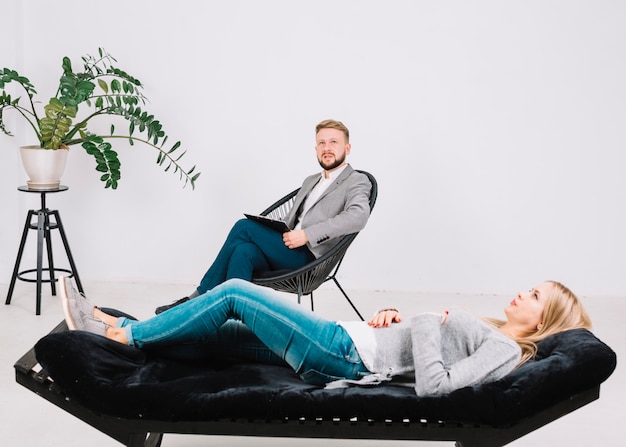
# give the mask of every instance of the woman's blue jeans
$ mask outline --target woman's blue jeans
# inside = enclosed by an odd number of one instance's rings
[[[292,270],[303,266],[315,259],[315,257],[306,246],[290,249],[284,245],[281,233],[259,223],[248,219],[241,219],[235,223],[212,265],[204,275],[197,289],[198,294],[202,294],[229,279],[236,278],[251,280],[255,271],[288,269]]]
[[[221,356],[233,356],[271,364],[287,364],[307,383],[321,385],[337,379],[359,379],[369,373],[360,358],[351,339],[343,327],[322,317],[267,288],[255,285],[243,280],[232,279],[202,295],[143,322],[120,318],[117,326],[126,328],[126,334],[130,345],[184,358],[203,358]]]

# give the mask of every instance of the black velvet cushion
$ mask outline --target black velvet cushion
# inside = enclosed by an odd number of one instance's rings
[[[224,417],[274,419],[305,417],[383,419],[399,420],[403,419],[494,424],[499,425],[512,423],[606,380],[616,367],[616,354],[589,331],[580,329],[554,335],[541,342],[536,360],[524,365],[497,382],[457,390],[447,395],[417,397],[413,389],[394,386],[358,387],[328,390],[305,384],[289,368],[222,360],[211,363],[187,363],[169,360],[82,331],[68,331],[46,335],[35,345],[36,355],[40,364],[69,397],[96,411],[119,417],[178,421],[183,420],[207,420]]]

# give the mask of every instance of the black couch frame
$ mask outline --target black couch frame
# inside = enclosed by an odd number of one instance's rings
[[[587,404],[599,398],[599,385],[590,388],[518,422],[505,426],[453,423],[423,420],[404,420],[400,422],[385,421],[324,419],[320,418],[308,419],[300,418],[275,420],[223,419],[200,421],[168,421],[120,418],[97,413],[69,398],[57,384],[39,367],[33,348],[21,357],[14,366],[18,383],[128,447],[160,447],[164,433],[211,435],[256,436],[271,437],[358,439],[448,441],[456,441],[456,447],[498,447],[503,446]],[[67,330],[66,322],[61,322],[51,333]]]

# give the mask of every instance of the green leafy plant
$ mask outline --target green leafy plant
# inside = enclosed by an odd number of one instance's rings
[[[145,144],[155,149],[158,153],[156,163],[168,171],[172,168],[186,184],[190,183],[193,189],[200,174],[194,166],[187,171],[178,163],[187,151],[180,151],[180,141],[166,147],[167,137],[160,122],[143,109],[147,101],[142,91],[143,85],[139,80],[115,66],[116,60],[100,47],[97,58],[90,55],[82,56],[83,70],[75,72],[68,56],[62,59],[62,73],[56,94],[43,108],[43,116],[37,112],[35,99],[36,91],[29,79],[6,67],[0,73],[0,131],[12,137],[3,120],[5,110],[14,110],[26,120],[34,132],[42,148],[51,150],[66,149],[79,143],[96,161],[96,171],[102,173],[100,178],[105,184],[105,188],[116,189],[120,178],[120,161],[110,141],[117,139],[125,139],[132,145],[137,142]],[[110,125],[110,131],[107,135],[90,132],[87,124],[105,115],[121,117],[128,122],[128,131],[124,134],[117,134],[114,123]],[[14,99],[4,87],[11,83],[19,84],[26,94],[26,99],[21,96]],[[79,105],[82,112],[89,110],[79,118]]]

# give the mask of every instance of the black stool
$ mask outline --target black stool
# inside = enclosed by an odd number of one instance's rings
[[[30,189],[26,186],[17,187],[20,192],[39,193],[41,197],[41,210],[29,210],[27,216],[8,293],[5,304],[10,304],[15,284],[17,279],[28,282],[36,282],[37,286],[36,299],[36,314],[40,316],[41,308],[41,286],[43,282],[50,282],[52,295],[56,295],[56,283],[55,271],[67,273],[69,277],[74,277],[79,291],[83,293],[83,290],[59,214],[58,210],[49,210],[46,206],[46,194],[60,192],[68,190],[67,186],[61,185],[57,188],[40,190]],[[37,230],[37,265],[36,269],[30,269],[18,272],[29,229]],[[50,230],[58,229],[69,261],[71,270],[54,267],[52,247],[50,236]],[[48,268],[42,268],[43,254],[43,242],[45,238],[48,262]],[[36,279],[30,279],[23,277],[23,275],[36,272]],[[42,279],[42,271],[49,271],[49,279]],[[32,224],[33,216],[37,216],[36,224]],[[49,220],[51,216],[55,217],[53,221]]]

